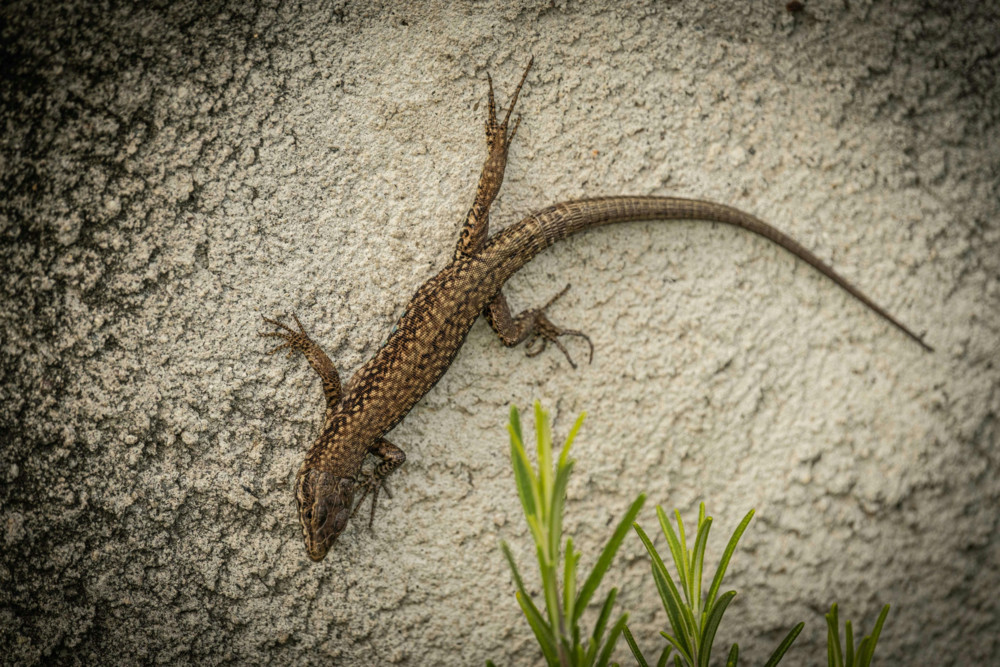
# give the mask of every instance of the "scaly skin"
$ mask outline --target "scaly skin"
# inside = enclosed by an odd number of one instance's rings
[[[491,80],[486,130],[488,153],[474,202],[468,213],[452,262],[418,289],[383,347],[342,388],[332,362],[297,322],[297,331],[275,320],[264,319],[279,329],[262,335],[284,340],[272,351],[302,352],[323,381],[327,408],[322,432],[309,451],[298,474],[296,496],[308,554],[315,562],[322,559],[368,493],[372,495],[370,526],[378,495],[386,477],[406,460],[404,452],[383,438],[446,372],[479,314],[484,314],[505,345],[514,346],[533,336],[542,345],[528,354],[537,354],[550,341],[569,357],[558,338],[563,335],[586,336],[580,332],[561,329],[545,318],[545,307],[528,310],[512,318],[501,289],[509,278],[543,249],[572,234],[601,225],[636,220],[703,220],[735,225],[765,237],[805,261],[930,352],[926,343],[794,240],[755,217],[731,207],[705,201],[663,197],[610,197],[564,202],[535,213],[488,239],[488,210],[502,183],[508,150],[521,118],[508,133],[510,115],[530,67],[530,61],[502,122],[497,121]],[[381,460],[374,469],[362,475],[362,462],[370,454]],[[354,506],[354,495],[359,488],[363,494]]]

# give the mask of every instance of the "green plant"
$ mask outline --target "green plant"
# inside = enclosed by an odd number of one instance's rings
[[[516,407],[511,408],[509,426],[512,464],[518,493],[525,517],[535,544],[545,606],[544,616],[528,594],[508,543],[501,541],[502,551],[509,564],[517,590],[516,599],[536,637],[548,665],[573,666],[606,665],[627,620],[625,613],[612,624],[605,641],[604,636],[617,594],[617,588],[613,588],[605,599],[593,629],[585,639],[580,628],[581,615],[590,601],[645,500],[645,495],[638,496],[627,511],[581,587],[577,586],[577,567],[581,553],[575,550],[572,538],[566,539],[564,555],[561,559],[563,513],[567,484],[574,462],[569,456],[571,445],[584,419],[584,413],[577,419],[557,460],[553,461],[551,428],[548,415],[536,401],[534,408],[538,466],[537,474],[532,467],[525,450],[519,413]],[[559,584],[560,569],[562,573],[562,591]]]
[[[692,549],[689,545],[680,513],[675,509],[676,531],[659,505],[656,512],[678,576],[676,584],[648,536],[635,520],[645,500],[644,493],[637,497],[621,520],[582,586],[577,586],[577,567],[581,553],[574,550],[572,537],[562,546],[562,523],[567,484],[575,461],[569,458],[570,447],[586,415],[579,415],[558,457],[554,460],[549,417],[537,401],[534,407],[538,469],[532,468],[524,444],[518,408],[511,407],[509,427],[512,465],[518,494],[535,546],[545,607],[544,616],[527,592],[509,545],[503,540],[500,545],[514,578],[517,600],[537,640],[548,666],[607,666],[619,636],[623,635],[640,667],[649,667],[626,624],[628,615],[624,613],[607,629],[618,590],[613,588],[604,600],[592,632],[585,638],[580,628],[580,619],[632,524],[650,556],[653,577],[673,633],[660,632],[667,641],[656,662],[657,667],[665,667],[672,657],[675,667],[709,667],[716,632],[735,591],[718,594],[726,571],[740,539],[754,515],[753,509],[744,517],[729,540],[707,592],[703,594],[704,560],[712,518],[705,515],[705,505],[701,503]],[[826,616],[828,627],[828,663],[830,667],[868,667],[890,606],[883,607],[871,635],[864,637],[855,651],[851,622],[846,622],[846,649],[841,647],[836,603]],[[792,628],[766,662],[765,667],[777,665],[805,626],[801,622]],[[726,667],[738,667],[739,647],[733,643],[726,660]]]
[[[837,605],[835,602],[826,616],[828,631],[828,667],[869,667],[871,662],[878,639],[889,610],[888,603],[883,607],[871,634],[862,639],[856,651],[853,642],[852,624],[849,620],[845,622],[845,647],[843,652],[840,641]]]
[[[702,596],[702,582],[705,551],[712,518],[705,516],[705,505],[701,503],[693,549],[688,548],[684,527],[679,512],[675,510],[677,529],[676,533],[662,508],[657,506],[657,515],[678,575],[676,586],[667,570],[663,560],[642,528],[637,523],[633,526],[650,555],[653,576],[673,633],[660,632],[667,642],[656,663],[660,667],[665,666],[673,653],[675,666],[708,667],[716,632],[726,609],[737,592],[731,591],[718,595],[723,577],[739,540],[753,516],[753,509],[746,515],[730,538],[706,595]],[[802,630],[804,623],[799,623],[787,635],[768,660],[765,666],[770,667],[777,664]],[[623,633],[632,652],[641,667],[649,665],[626,626]],[[725,665],[735,667],[738,663],[738,644],[733,644]]]

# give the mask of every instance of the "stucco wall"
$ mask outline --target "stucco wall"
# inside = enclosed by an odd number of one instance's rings
[[[539,658],[496,543],[504,536],[524,560],[530,553],[509,469],[504,423],[509,405],[543,399],[562,438],[580,410],[591,414],[578,441],[567,523],[589,566],[617,518],[640,490],[651,496],[639,522],[654,530],[656,502],[692,517],[702,499],[717,518],[713,555],[748,508],[758,509],[727,580],[738,592],[720,639],[740,642],[749,665],[760,663],[792,623],[808,622],[787,664],[825,664],[823,613],[832,601],[867,628],[884,601],[894,605],[876,657],[884,664],[983,664],[1000,656],[997,414],[1000,403],[1000,120],[998,11],[988,3],[810,2],[795,16],[780,2],[693,2],[664,3],[387,3],[162,3],[158,9],[118,9],[98,3],[7,3],[2,11],[2,370],[0,393],[0,661],[266,663],[534,664]],[[531,54],[536,58],[518,109],[524,116],[492,221],[499,228],[555,201],[604,194],[668,194],[713,199],[756,213],[806,244],[938,349],[929,355],[791,255],[743,231],[699,222],[631,224],[580,235],[540,256],[508,285],[514,306],[537,305],[571,282],[574,288],[550,312],[554,321],[589,332],[597,349],[593,363],[573,372],[555,349],[533,359],[502,347],[484,322],[477,323],[450,371],[389,437],[409,455],[371,532],[356,521],[320,565],[305,558],[290,484],[322,415],[320,384],[303,360],[264,356],[260,317],[296,312],[346,378],[376,350],[414,289],[448,260],[484,157],[485,73],[492,73],[503,105]],[[611,574],[642,645],[651,648],[664,621],[639,541],[631,536]],[[586,346],[570,339],[569,350],[582,361]]]

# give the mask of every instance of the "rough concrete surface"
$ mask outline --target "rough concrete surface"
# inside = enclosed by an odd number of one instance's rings
[[[566,521],[589,567],[616,519],[641,490],[651,495],[639,521],[654,533],[657,502],[693,520],[700,500],[716,518],[710,561],[748,508],[758,510],[727,575],[738,594],[720,633],[720,644],[739,640],[746,664],[760,664],[793,623],[807,623],[785,665],[825,665],[824,610],[838,600],[843,614],[868,629],[884,602],[893,604],[876,657],[881,665],[995,664],[1000,657],[997,416],[1000,404],[1000,13],[993,2],[809,2],[793,15],[782,2],[516,2],[412,3],[15,2],[1,9],[2,381],[0,388],[0,663],[484,664],[538,664],[540,659],[497,545],[505,537],[530,573],[528,536],[514,491],[504,426],[509,405],[544,401],[562,438],[580,410],[590,415],[578,441]],[[515,307],[542,303],[569,281],[574,287],[552,310],[552,319],[593,336],[595,360],[573,372],[555,349],[533,359],[503,347],[481,321],[445,377],[390,436],[408,455],[372,531],[355,521],[323,563],[307,560],[289,484],[320,424],[320,384],[302,358],[266,357],[260,317],[297,313],[347,377],[373,353],[415,288],[448,260],[481,167],[487,71],[504,105],[530,54],[536,59],[519,107],[524,117],[492,220],[498,228],[554,201],[604,194],[668,194],[709,198],[751,211],[801,240],[937,348],[929,355],[791,255],[740,230],[700,222],[628,224],[580,235],[541,255],[508,285]],[[653,651],[666,624],[640,542],[631,535],[608,576],[642,646]],[[570,352],[583,361],[585,345],[569,339]]]

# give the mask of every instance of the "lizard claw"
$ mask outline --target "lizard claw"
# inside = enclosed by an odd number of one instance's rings
[[[288,349],[288,358],[292,357],[295,351],[301,351],[305,352],[308,348],[311,342],[296,314],[292,313],[293,317],[299,329],[300,330],[296,331],[278,320],[266,317],[262,317],[265,323],[278,327],[285,331],[259,332],[260,337],[269,337],[281,339],[285,341],[267,352],[268,356],[274,354],[282,350]]]
[[[489,136],[491,128],[495,127],[496,125],[495,99],[492,79],[488,71],[486,74],[488,82],[488,118],[486,122],[486,127],[487,135]]]
[[[573,369],[577,369],[577,366],[562,343],[558,340],[560,336],[576,336],[582,338],[588,343],[589,349],[588,363],[592,362],[594,347],[590,338],[583,332],[576,330],[562,329],[551,322],[543,312],[570,289],[570,283],[537,311],[533,333],[533,337],[526,347],[526,356],[533,357],[543,352],[547,347],[548,343],[552,343],[562,352]],[[536,342],[540,340],[541,344],[535,347]]]
[[[526,348],[526,356],[531,357],[536,356],[545,350],[550,342],[562,352],[573,369],[578,367],[564,346],[558,339],[559,336],[576,336],[582,338],[588,343],[589,349],[588,363],[592,362],[594,347],[592,342],[588,335],[580,331],[564,329],[556,326],[542,314],[536,322],[534,336]],[[540,340],[541,344],[534,348],[535,343]]]
[[[515,136],[520,125],[522,118],[520,114],[519,114],[510,133],[509,134],[506,141],[506,148],[510,149],[509,148],[512,143]]]
[[[517,86],[513,95],[509,106],[506,112],[505,117],[501,126],[506,129],[511,113],[518,99],[519,94],[529,72],[533,63],[533,55],[529,60],[521,79]]]
[[[364,474],[356,482],[356,488],[360,488],[362,492],[352,512],[351,517],[355,515],[370,491],[372,496],[370,515],[370,520],[368,526],[370,530],[373,524],[378,495],[380,490],[384,489],[388,497],[392,499],[392,495],[384,478],[379,477],[374,469]]]
[[[520,115],[515,121],[512,129],[508,134],[509,121],[513,110],[517,102],[520,92],[533,63],[533,56],[526,67],[521,79],[514,92],[502,122],[497,122],[495,99],[491,75],[487,74],[489,90],[488,117],[486,123],[487,142],[491,152],[495,150],[500,151],[504,154],[508,150],[520,124]]]

